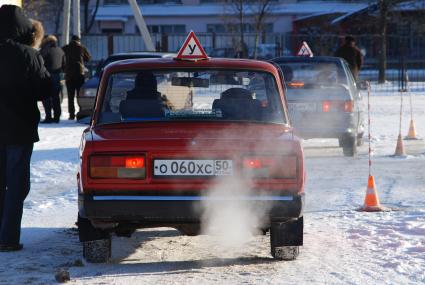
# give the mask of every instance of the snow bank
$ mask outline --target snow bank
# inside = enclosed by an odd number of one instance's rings
[[[170,228],[151,229],[138,231],[132,238],[114,238],[112,263],[101,265],[84,264],[81,268],[81,250],[75,226],[77,209],[75,176],[78,162],[78,146],[84,126],[68,122],[40,127],[41,142],[36,144],[32,164],[32,190],[25,204],[22,238],[25,250],[15,253],[0,253],[0,284],[55,284],[54,273],[59,268],[67,268],[71,274],[71,282],[78,284],[208,284],[216,283],[235,284],[412,284],[425,283],[425,177],[423,170],[425,163],[425,140],[405,141],[408,158],[396,159],[389,156],[394,152],[398,127],[399,96],[372,96],[373,171],[381,201],[386,206],[397,210],[383,213],[366,213],[354,211],[363,203],[367,181],[367,146],[361,147],[357,158],[344,158],[336,140],[313,140],[304,142],[308,175],[306,187],[307,203],[305,218],[305,245],[301,250],[299,259],[292,262],[277,262],[270,259],[269,236],[255,236],[241,249],[229,252],[212,236],[187,237]],[[416,96],[414,100],[417,131],[422,139],[425,135],[425,96]],[[407,133],[409,115],[406,109],[403,118],[403,134]]]

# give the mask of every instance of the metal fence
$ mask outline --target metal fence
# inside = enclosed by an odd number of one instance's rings
[[[365,62],[360,75],[360,79],[371,81],[375,92],[395,92],[405,89],[406,83],[406,74],[410,81],[409,85],[414,92],[425,92],[425,37],[421,36],[406,37],[390,35],[387,40],[387,58],[386,83],[378,84],[380,45],[380,37],[376,35],[361,35],[356,37],[357,44],[365,56]],[[287,34],[262,34],[258,40],[257,59],[268,59],[279,56],[294,55],[304,40],[308,43],[315,55],[332,56],[336,50],[343,42],[343,36],[332,34],[295,35],[287,32]],[[93,55],[93,66],[100,60],[105,58],[112,53],[136,51],[141,51],[145,50],[142,37],[138,35],[91,35],[82,37],[83,42]],[[232,34],[206,33],[197,35],[209,55],[215,57],[235,57],[240,43],[240,34]],[[153,34],[152,38],[158,51],[171,52],[177,52],[187,35],[183,34]],[[244,39],[248,52],[247,57],[253,57],[256,38],[256,34],[246,33]]]

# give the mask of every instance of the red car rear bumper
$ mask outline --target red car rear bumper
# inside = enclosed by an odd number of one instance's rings
[[[169,195],[153,196],[119,195],[108,196],[102,195],[79,195],[79,208],[80,216],[96,221],[121,223],[130,222],[139,224],[150,223],[169,225],[184,223],[199,223],[201,219],[203,206],[208,200],[208,203],[221,203],[231,199],[236,199],[248,204],[256,208],[263,207],[267,211],[271,221],[284,221],[291,218],[297,218],[302,216],[305,202],[304,194],[298,195],[289,194],[285,195],[275,195],[247,196],[235,198],[227,197],[216,197],[210,198],[206,196],[191,196],[187,195],[183,196]]]

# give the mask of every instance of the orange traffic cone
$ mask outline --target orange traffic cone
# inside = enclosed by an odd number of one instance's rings
[[[374,176],[370,175],[369,175],[367,188],[366,195],[363,207],[360,209],[361,211],[372,212],[385,211],[385,208],[380,205],[375,183]]]
[[[394,155],[392,156],[406,156],[406,155],[403,142],[401,135],[400,133],[397,140],[397,142],[396,149]]]
[[[417,139],[415,127],[415,123],[414,123],[413,119],[411,119],[408,134],[405,138],[407,140],[415,140]]]

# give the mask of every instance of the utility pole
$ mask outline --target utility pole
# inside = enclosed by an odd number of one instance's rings
[[[136,23],[143,38],[145,45],[147,51],[155,51],[155,47],[152,41],[152,39],[146,25],[139,7],[136,1],[137,0],[128,0],[132,8]]]
[[[63,20],[62,39],[62,46],[67,45],[69,42],[70,21],[70,1],[72,0],[64,0]]]
[[[80,0],[72,0],[73,2],[73,35],[75,35],[79,37],[79,38],[81,37],[80,18]]]

